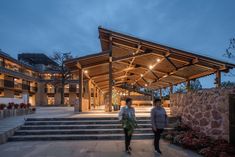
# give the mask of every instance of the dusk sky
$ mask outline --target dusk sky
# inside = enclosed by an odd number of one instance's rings
[[[196,53],[205,55],[235,63],[235,58],[229,60],[222,56],[229,43],[229,39],[235,36],[235,0],[173,0],[169,1],[161,0],[89,0],[12,0],[0,0],[0,49],[5,52],[16,58],[18,53],[25,52],[42,52],[51,55],[54,51],[71,52],[75,56],[82,56],[101,51],[100,44],[98,37],[98,26],[129,34],[141,38]],[[200,80],[202,80],[203,87],[213,87],[214,75]],[[223,77],[223,80],[230,80],[235,81],[235,77]]]

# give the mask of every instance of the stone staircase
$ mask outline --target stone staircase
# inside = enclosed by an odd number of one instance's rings
[[[124,138],[123,130],[120,123],[116,117],[85,117],[83,118],[30,118],[26,119],[24,125],[20,127],[20,129],[16,131],[14,135],[7,140],[9,141],[42,141],[65,140],[120,140]],[[151,123],[149,117],[137,117],[138,128],[134,132],[133,139],[153,139],[153,134],[151,128]],[[167,131],[173,129],[172,125],[177,119],[173,117],[169,117],[169,125],[166,129]]]

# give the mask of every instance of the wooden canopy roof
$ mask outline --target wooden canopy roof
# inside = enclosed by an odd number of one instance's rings
[[[226,72],[235,67],[235,65],[204,56],[181,50],[144,40],[131,36],[123,34],[99,27],[99,36],[102,48],[102,52],[73,59],[66,62],[67,67],[71,70],[75,72],[79,69],[82,69],[87,71],[86,77],[92,79],[97,86],[102,90],[106,91],[109,87],[109,64],[112,63],[112,72],[113,86],[119,86],[125,83],[154,89],[158,89],[167,87],[198,78],[222,71]]]

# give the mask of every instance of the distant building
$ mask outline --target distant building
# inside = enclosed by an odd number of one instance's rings
[[[18,55],[18,60],[5,53],[2,51],[0,51],[0,98],[14,98],[23,99],[25,96],[30,104],[35,105],[55,105],[60,104],[60,93],[61,87],[54,85],[54,79],[59,80],[61,75],[56,71],[52,68],[58,66],[56,62],[55,62],[46,55],[42,53],[23,53]],[[65,88],[64,92],[65,102],[66,105],[73,104],[78,99],[77,94],[78,96],[78,77],[74,74],[71,79],[67,83],[64,88]]]

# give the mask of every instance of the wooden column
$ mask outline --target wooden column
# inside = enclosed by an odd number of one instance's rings
[[[110,37],[110,41],[109,46],[110,50],[109,48],[109,105],[108,103],[109,107],[108,105],[109,111],[110,113],[112,110],[112,82],[113,84],[112,75],[112,37]]]
[[[220,87],[221,87],[221,71],[218,70],[216,73],[216,77],[215,82],[217,88]]]
[[[88,96],[89,104],[88,109],[91,110],[91,80],[88,80]]]
[[[83,95],[83,72],[81,68],[79,71],[79,102],[78,111],[76,111],[76,107],[75,109],[75,113],[76,112],[82,112],[82,101],[83,97],[82,99]]]
[[[152,105],[153,107],[154,99],[154,91],[152,91],[152,96],[151,94],[152,98]]]
[[[190,91],[190,80],[187,80],[187,86],[186,84],[187,91]]]
[[[170,88],[170,94],[173,94],[173,85],[171,85]]]
[[[95,108],[97,104],[96,101],[96,96],[97,90],[95,85],[94,87],[93,90],[94,88],[93,100],[94,108]]]
[[[160,89],[160,99],[162,99],[162,89]]]
[[[98,88],[97,96],[98,102],[98,106],[100,106],[100,90]]]
[[[108,103],[109,107],[108,105],[109,111],[110,113],[112,110],[112,62],[113,61],[109,62],[109,105]]]

